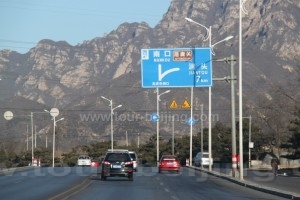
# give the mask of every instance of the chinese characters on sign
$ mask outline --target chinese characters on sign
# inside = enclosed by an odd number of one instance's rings
[[[192,51],[190,50],[179,50],[177,51],[173,51],[173,61],[188,61],[192,60]]]

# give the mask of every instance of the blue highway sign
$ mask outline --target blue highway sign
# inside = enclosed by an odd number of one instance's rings
[[[141,64],[142,88],[157,88],[180,87],[208,87],[212,86],[212,67],[211,48],[177,48],[173,49],[141,49]]]
[[[159,122],[159,116],[155,113],[154,112],[151,116],[151,121],[157,122],[158,120]]]
[[[194,118],[189,117],[187,120],[187,124],[190,125],[195,125],[196,121]]]

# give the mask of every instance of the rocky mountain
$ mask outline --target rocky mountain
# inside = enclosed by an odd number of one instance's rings
[[[150,135],[156,133],[156,124],[150,120],[150,115],[156,112],[156,95],[153,89],[141,89],[141,72],[140,49],[148,48],[208,47],[208,42],[203,40],[207,35],[205,28],[186,21],[185,17],[191,18],[207,27],[211,26],[212,45],[230,35],[235,37],[231,40],[221,43],[214,47],[215,54],[214,59],[220,59],[228,57],[232,54],[238,57],[239,37],[239,0],[210,0],[173,0],[168,10],[154,29],[145,23],[123,23],[119,27],[103,37],[88,39],[81,44],[73,46],[64,41],[55,42],[50,39],[43,40],[25,54],[7,50],[0,51],[1,95],[2,104],[1,111],[12,110],[16,116],[26,115],[31,112],[37,112],[54,107],[58,108],[61,112],[60,116],[66,119],[60,123],[57,133],[59,149],[69,149],[79,144],[110,139],[109,102],[100,96],[113,100],[113,105],[123,104],[114,114],[114,134],[117,142],[124,143],[126,130],[130,136],[131,142],[136,142],[137,133],[141,133],[141,139],[148,139]],[[288,112],[297,105],[299,97],[299,78],[300,44],[299,39],[300,5],[299,1],[263,0],[252,0],[244,2],[243,6],[247,13],[243,15],[242,37],[243,45],[243,88],[244,110],[246,115],[250,114],[262,116],[265,110],[261,110],[261,105],[273,105],[278,103],[278,108],[284,109],[282,105],[288,105]],[[169,110],[169,104],[173,98],[180,102],[186,99],[190,100],[190,88],[172,88],[170,93],[164,95],[160,105],[161,112],[165,115],[165,121],[161,122],[160,130],[163,137],[171,138],[171,115],[181,116],[175,121],[179,136],[189,134],[189,127],[185,125],[185,121],[189,114],[189,110]],[[212,90],[213,112],[226,124],[230,125],[230,84],[223,81],[215,82]],[[11,134],[16,135],[13,140],[21,144],[19,149],[24,149],[25,127],[24,123],[19,116],[19,120],[7,122],[1,118],[2,134],[5,139]],[[202,103],[204,106],[204,112],[207,112],[208,88],[197,88],[194,93],[194,111],[199,114]],[[38,128],[38,139],[42,141],[47,131],[51,134],[51,121],[45,122],[50,118],[38,115],[36,121]],[[230,75],[230,64],[219,62],[215,62],[213,71],[213,77],[222,77]],[[278,102],[278,91],[287,98]],[[238,62],[235,66],[235,74],[238,75]],[[195,125],[195,131],[199,131],[199,125]],[[13,128],[6,125],[16,123]]]

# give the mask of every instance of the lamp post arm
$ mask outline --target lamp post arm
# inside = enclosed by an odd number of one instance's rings
[[[109,99],[103,96],[101,96],[101,98],[110,102],[110,103],[112,107],[112,100]]]
[[[225,38],[224,39],[217,42],[211,45],[211,49],[212,48],[216,45],[222,42],[229,40],[233,38],[233,36],[229,36]]]
[[[248,12],[244,6],[244,5],[247,0],[242,0],[241,4],[241,8],[244,13],[244,14],[248,14]]]
[[[190,18],[188,18],[186,17],[185,19],[190,22],[193,23],[194,23],[206,29],[207,33],[207,37],[202,41],[205,41],[211,38],[211,32],[210,28],[208,28],[205,26],[195,21]]]
[[[225,38],[224,39],[219,41],[215,43],[210,46],[211,48],[212,54],[215,55],[215,53],[213,49],[214,47],[215,46],[220,43],[224,42],[233,38],[233,36],[229,36]]]

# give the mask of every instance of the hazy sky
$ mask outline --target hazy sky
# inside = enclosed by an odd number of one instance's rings
[[[86,40],[90,40],[96,37],[102,37],[104,34],[116,29],[119,25],[125,22],[147,22],[152,28],[159,22],[167,11],[170,4],[171,0],[80,0],[0,0],[0,50],[5,49],[9,49],[17,51],[21,53],[25,53],[31,48],[35,46],[41,39],[50,39],[56,41],[64,40],[73,46]]]

